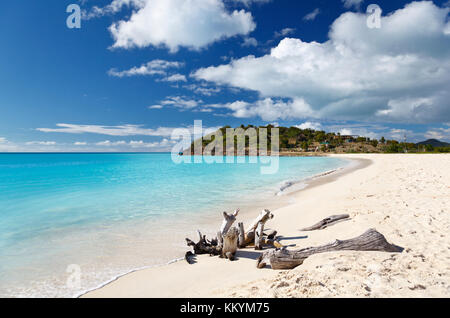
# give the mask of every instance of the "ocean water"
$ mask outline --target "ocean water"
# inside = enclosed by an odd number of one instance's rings
[[[140,268],[161,265],[182,257],[187,249],[184,238],[188,236],[196,238],[195,232],[200,225],[206,233],[215,233],[221,221],[221,212],[240,207],[244,210],[269,205],[275,202],[290,185],[318,174],[343,167],[348,161],[335,158],[281,158],[278,173],[270,175],[260,174],[261,164],[174,164],[170,154],[0,154],[0,297],[72,297],[98,286],[122,274]]]

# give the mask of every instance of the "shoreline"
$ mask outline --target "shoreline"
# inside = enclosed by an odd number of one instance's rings
[[[337,180],[341,177],[345,175],[361,169],[363,169],[369,166],[373,163],[372,160],[367,159],[355,158],[347,159],[351,162],[346,166],[340,168],[311,177],[301,181],[301,182],[306,183],[304,187],[286,195],[295,195],[300,191],[305,190],[325,184]]]
[[[367,166],[336,177],[332,174],[312,185],[291,195],[297,202],[272,212],[276,217],[268,222],[267,227],[279,231],[281,243],[295,249],[321,245],[358,236],[370,228],[374,228],[384,235],[389,242],[405,248],[402,253],[368,252],[356,252],[348,251],[317,254],[306,259],[302,265],[290,271],[279,271],[268,269],[256,269],[256,260],[261,253],[250,248],[237,251],[237,261],[231,262],[203,255],[197,257],[197,264],[189,265],[185,262],[179,262],[166,266],[139,271],[126,275],[107,285],[81,296],[85,298],[117,298],[121,297],[154,298],[221,298],[348,297],[450,297],[450,269],[447,262],[450,257],[450,245],[448,207],[450,203],[450,155],[366,155],[337,156],[341,158],[371,160]],[[324,218],[342,213],[350,214],[350,219],[320,231],[304,232],[298,230],[316,223]],[[239,217],[238,222],[247,222]]]
[[[324,172],[304,179],[299,180],[293,184],[280,191],[282,197],[293,198],[300,192],[334,181],[345,175],[349,174],[357,170],[366,168],[372,164],[371,160],[359,158],[346,158],[342,158],[350,162],[347,165],[333,170]],[[170,267],[172,265],[180,262],[185,263],[184,257],[169,261],[168,263],[158,265],[146,266],[139,268],[133,269],[125,273],[116,276],[104,283],[101,283],[99,286],[80,293],[74,296],[74,298],[79,298],[90,297],[89,295],[105,288],[121,279],[134,273]],[[249,211],[241,213],[239,217],[243,222],[247,223],[256,216]],[[275,213],[279,210],[296,204],[294,203],[290,203],[279,200],[278,204],[272,213]],[[217,226],[219,226],[221,221],[218,217]],[[300,188],[296,188],[297,185],[304,185]],[[325,157],[334,157],[332,156],[322,156]]]
[[[281,163],[279,175],[264,177],[252,166],[256,173],[249,173],[249,180],[246,173],[238,174],[225,182],[215,177],[205,184],[213,185],[204,190],[200,187],[193,187],[194,192],[187,192],[191,195],[205,190],[213,195],[201,195],[190,202],[189,195],[181,200],[178,196],[172,197],[174,202],[170,205],[175,213],[153,213],[152,206],[148,217],[133,217],[133,213],[138,213],[143,210],[140,201],[131,201],[126,189],[112,191],[124,196],[125,208],[116,211],[130,211],[131,217],[124,217],[119,221],[107,218],[80,226],[76,223],[61,230],[57,228],[44,234],[48,244],[38,244],[41,238],[37,236],[35,241],[29,240],[24,245],[32,254],[42,248],[45,253],[35,253],[35,271],[24,271],[24,275],[17,279],[10,275],[3,276],[0,293],[6,297],[77,297],[110,283],[125,275],[139,270],[164,266],[182,258],[189,249],[186,245],[185,238],[196,238],[198,228],[208,237],[214,237],[222,220],[222,211],[232,211],[238,207],[242,209],[239,218],[253,219],[264,207],[273,210],[291,204],[291,198],[288,194],[293,188],[286,189],[282,196],[275,196],[283,184],[289,181],[303,180],[329,170],[347,166],[349,161],[323,158],[317,159],[285,159],[286,164]],[[66,283],[68,275],[66,271],[67,264],[76,264],[82,271],[81,284],[70,288]],[[18,273],[22,268],[13,263],[15,259],[11,257],[10,263],[5,263],[5,273],[16,267]],[[74,200],[75,206],[79,204],[90,206],[91,202]],[[182,187],[193,188],[188,183],[190,178],[184,178]],[[62,210],[67,202],[62,202],[56,206]],[[66,252],[58,247],[71,247]],[[108,206],[102,203],[97,203],[100,208]],[[123,215],[117,212],[117,220]],[[73,206],[72,202],[68,201],[68,206]],[[157,200],[156,212],[159,205]],[[53,258],[57,261],[48,261]]]

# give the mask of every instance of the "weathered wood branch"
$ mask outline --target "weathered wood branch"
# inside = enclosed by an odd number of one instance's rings
[[[223,241],[223,246],[221,256],[223,258],[227,258],[231,261],[235,259],[235,255],[238,247],[238,240],[239,232],[237,228],[236,227],[232,227],[223,237],[224,243]]]
[[[256,248],[261,250],[264,245],[269,245],[277,248],[284,247],[275,239],[277,232],[272,230],[269,234],[264,234],[264,227],[266,222],[273,218],[273,214],[268,210],[262,211],[245,232],[243,223],[239,223],[237,228],[232,226],[238,216],[239,208],[233,214],[223,213],[224,218],[220,230],[217,234],[217,238],[210,241],[198,230],[199,241],[196,243],[188,238],[186,239],[187,245],[193,247],[194,253],[190,252],[186,253],[185,258],[188,263],[194,263],[195,259],[195,255],[207,254],[212,255],[218,255],[222,257],[234,260],[236,252],[238,248],[243,248],[255,242],[255,232],[258,232]]]
[[[337,223],[341,222],[345,220],[349,220],[350,216],[351,215],[345,214],[341,215],[334,215],[329,217],[322,220],[318,223],[310,227],[305,228],[300,230],[301,231],[308,231],[321,230],[326,228]]]
[[[220,255],[221,251],[221,249],[218,245],[218,241],[214,239],[210,241],[206,240],[206,236],[203,236],[199,230],[198,233],[200,238],[198,242],[199,243],[196,243],[188,238],[186,238],[187,245],[193,247],[194,253],[197,255],[205,254],[214,255]],[[185,259],[189,262],[188,258]],[[192,255],[187,255],[190,256]]]
[[[241,221],[240,223],[238,223],[239,238],[238,239],[238,247],[241,248],[245,247],[245,234],[244,225]]]
[[[190,251],[189,251],[188,252],[187,251],[185,255],[185,259],[189,265],[190,263],[191,265],[195,263],[195,254]]]
[[[371,229],[360,236],[352,239],[342,241],[338,240],[332,243],[317,247],[313,247],[302,249],[295,251],[290,251],[286,249],[272,250],[263,253],[258,260],[257,265],[258,268],[263,268],[270,262],[272,269],[292,269],[302,264],[309,256],[320,253],[339,251],[372,251],[395,252],[402,252],[404,248],[388,243],[384,236],[374,229]]]
[[[236,209],[233,214],[228,214],[227,212],[223,212],[224,219],[220,229],[220,231],[222,234],[223,237],[228,231],[236,220],[236,218],[239,213],[240,209]]]
[[[272,213],[268,210],[263,210],[255,219],[246,230],[245,233],[245,237],[244,244],[241,244],[240,247],[245,247],[254,244],[255,236],[255,230],[259,223],[262,223],[264,226],[266,222],[274,217]]]
[[[276,238],[276,236],[278,233],[278,232],[274,230],[270,232],[266,235],[267,237],[267,239],[272,240]]]
[[[241,248],[245,248],[246,247],[254,244],[255,234],[255,230],[252,231],[248,233],[245,233],[244,238],[244,242],[241,247]]]
[[[262,211],[255,220],[251,223],[249,227],[247,228],[246,233],[247,234],[254,231],[258,225],[260,223],[261,223],[265,224],[268,220],[273,218],[275,216],[268,210],[266,209]]]
[[[223,237],[221,232],[219,231],[217,234],[218,247],[221,248],[223,247]]]
[[[284,246],[278,241],[274,239],[270,239],[265,237],[262,242],[263,242],[263,245],[266,245],[271,246],[275,248],[283,248]]]
[[[260,222],[257,227],[255,233],[255,250],[262,250],[263,240],[264,223]]]

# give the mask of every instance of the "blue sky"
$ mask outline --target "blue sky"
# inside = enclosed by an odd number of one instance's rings
[[[173,128],[193,126],[194,120],[203,120],[203,126],[211,128],[228,125],[277,123],[283,125],[380,137],[417,141],[432,137],[450,142],[450,30],[448,1],[389,1],[333,0],[301,1],[277,0],[118,0],[93,1],[60,0],[34,1],[4,1],[0,11],[0,33],[3,43],[0,53],[0,151],[163,151],[171,148],[170,132]],[[68,29],[66,7],[73,3],[80,5],[83,15],[80,29]],[[368,29],[366,9],[373,2],[383,10],[380,29]]]

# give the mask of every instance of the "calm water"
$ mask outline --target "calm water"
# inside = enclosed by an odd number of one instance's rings
[[[343,166],[348,162],[334,158],[280,158],[279,172],[273,175],[261,175],[260,164],[173,164],[170,154],[0,154],[0,296],[41,296],[46,297],[78,295],[83,290],[91,289],[123,273],[138,268],[163,264],[173,259],[181,257],[187,249],[183,238],[195,231],[199,222],[204,225],[205,231],[215,231],[210,222],[220,223],[220,211],[233,210],[236,206],[245,207],[276,198],[275,194],[289,181],[296,181]],[[75,263],[81,270],[81,286],[67,286],[67,266]]]

